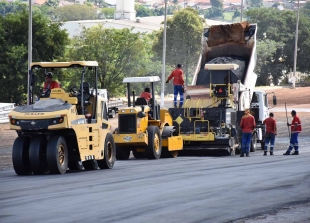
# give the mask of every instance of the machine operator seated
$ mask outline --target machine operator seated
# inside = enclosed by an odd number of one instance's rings
[[[145,98],[148,103],[149,103],[151,98],[152,98],[152,94],[150,93],[150,89],[151,88],[147,87],[143,90],[145,91],[140,94],[140,98]]]
[[[49,97],[50,95],[51,90],[55,88],[60,88],[60,84],[58,82],[53,80],[53,76],[52,72],[47,72],[45,75],[45,80],[43,88],[43,93],[42,91],[41,97]]]

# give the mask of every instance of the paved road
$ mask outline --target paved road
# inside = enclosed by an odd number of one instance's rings
[[[309,148],[301,148],[301,156],[282,156],[283,151],[276,151],[276,155],[264,157],[259,150],[249,158],[231,157],[179,157],[175,159],[117,161],[113,170],[103,170],[75,172],[69,172],[64,175],[26,176],[16,176],[13,170],[0,171],[0,222],[4,223],[15,222],[128,222],[157,222],[213,222],[228,222],[283,207],[294,202],[310,200],[310,153]]]

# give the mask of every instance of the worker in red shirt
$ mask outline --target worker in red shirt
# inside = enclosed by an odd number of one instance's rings
[[[263,121],[263,125],[264,123],[266,127],[265,144],[264,153],[265,157],[267,154],[268,148],[269,142],[270,144],[270,155],[274,155],[273,153],[275,141],[275,137],[277,134],[277,130],[276,121],[274,118],[274,114],[272,113],[270,113],[268,118],[267,118]]]
[[[245,109],[244,114],[241,120],[240,126],[242,130],[242,134],[241,153],[240,157],[244,157],[244,155],[245,153],[247,157],[251,156],[249,154],[250,150],[250,146],[252,138],[252,133],[256,125],[255,121],[254,116],[252,116],[249,109]]]
[[[45,78],[44,89],[43,88],[44,92],[45,92],[49,91],[55,88],[60,88],[60,86],[58,82],[57,81],[53,81],[53,76],[52,72],[49,72],[45,74]]]
[[[299,155],[298,146],[298,134],[302,131],[301,122],[295,110],[292,110],[291,114],[293,118],[292,122],[291,124],[287,123],[287,126],[291,126],[291,133],[290,144],[288,150],[282,155]],[[291,152],[293,149],[293,148],[295,149],[294,153],[291,154]]]
[[[167,83],[169,83],[170,80],[173,79],[174,91],[174,107],[177,108],[177,101],[178,93],[180,96],[180,101],[179,105],[180,109],[183,105],[184,101],[183,90],[184,92],[184,79],[183,75],[182,66],[181,64],[177,64],[177,65],[176,69],[172,71],[172,72],[169,76],[166,82]]]
[[[141,98],[145,98],[147,101],[148,103],[149,101],[152,97],[151,93],[150,92],[150,88],[147,87],[143,90],[145,91],[141,93],[140,96]]]

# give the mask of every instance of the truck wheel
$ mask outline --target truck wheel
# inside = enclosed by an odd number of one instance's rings
[[[116,157],[115,156],[116,152],[116,148],[113,137],[109,132],[106,136],[104,150],[104,159],[100,160],[97,161],[100,169],[109,169],[113,168],[115,161]]]
[[[29,152],[30,138],[28,137],[17,137],[14,142],[12,152],[12,160],[14,169],[17,175],[28,175],[32,173],[29,161]]]
[[[137,148],[133,148],[135,149],[132,149],[133,156],[137,159],[145,158],[145,153],[143,152],[137,152]]]
[[[47,147],[47,161],[48,167],[51,173],[54,174],[62,174],[66,173],[68,165],[68,151],[66,143],[64,137],[55,135],[57,136],[53,136],[48,140]]]
[[[40,137],[36,137],[31,140],[29,148],[29,159],[31,168],[33,173],[36,174],[45,174],[49,173],[48,164],[47,166],[46,147],[47,143],[45,138]]]
[[[257,135],[255,134],[253,134],[250,147],[250,152],[255,152],[257,147]]]
[[[116,159],[119,160],[128,160],[130,156],[130,148],[128,147],[120,147],[116,146]]]
[[[150,126],[147,128],[148,138],[148,144],[146,147],[146,155],[148,159],[159,159],[161,155],[162,148],[161,137],[159,129],[157,126]]]
[[[109,118],[113,118],[117,115],[116,114],[115,110],[112,110],[110,115],[109,113]]]
[[[85,170],[97,170],[99,166],[98,167],[98,163],[97,160],[85,160],[87,161],[83,161],[83,165]]]

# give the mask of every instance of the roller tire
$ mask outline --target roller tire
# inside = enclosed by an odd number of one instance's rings
[[[119,160],[128,160],[130,156],[130,148],[126,147],[120,147],[116,146],[116,159]]]
[[[30,138],[28,137],[20,137],[20,136],[16,138],[13,145],[12,154],[12,161],[14,169],[17,175],[28,175],[32,173],[29,161],[29,152]]]
[[[150,126],[147,128],[148,138],[148,144],[146,147],[146,155],[148,159],[159,159],[161,155],[162,149],[162,145],[160,132],[158,127],[156,126]]]
[[[29,160],[32,171],[35,174],[47,174],[49,173],[49,169],[47,164],[46,147],[47,143],[45,138],[40,137],[36,137],[31,140],[29,148]]]
[[[104,148],[104,159],[100,160],[97,161],[100,169],[112,169],[114,165],[116,158],[116,148],[113,137],[109,132],[106,136]]]
[[[50,136],[52,137],[48,140],[47,147],[47,163],[51,174],[62,174],[66,173],[68,166],[68,151],[66,143],[64,137],[55,135],[57,136]]]
[[[97,160],[86,160],[88,161],[84,161],[83,164],[85,170],[97,170],[99,168]]]

